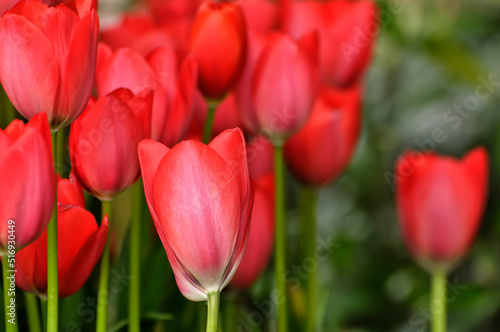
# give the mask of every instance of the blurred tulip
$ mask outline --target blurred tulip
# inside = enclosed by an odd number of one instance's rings
[[[151,14],[141,13],[127,13],[123,15],[121,22],[105,29],[101,33],[101,40],[111,47],[114,51],[123,48],[130,48],[144,56],[148,56],[152,52],[159,47],[163,46],[167,46],[171,47],[183,55],[187,54],[187,42],[191,26],[191,20],[181,20],[169,21],[162,24],[157,23]]]
[[[259,135],[260,136],[256,136],[249,141],[247,145],[247,158],[249,166],[249,170],[250,176],[254,179],[258,179],[263,176],[274,173],[274,148],[271,142],[263,136]]]
[[[80,17],[66,6],[49,7],[38,0],[27,1],[22,0],[0,18],[0,80],[8,96],[15,107],[22,115],[29,119],[39,112],[46,112],[52,129],[56,130],[71,124],[83,111],[89,99],[94,79],[99,25],[97,15],[94,10],[87,12]]]
[[[269,32],[277,27],[278,21],[278,7],[275,1],[263,0],[241,0],[241,5],[247,24],[249,30],[265,33]]]
[[[68,204],[58,202],[58,223],[57,227],[58,237],[58,263],[59,297],[67,297],[79,290],[87,280],[102,254],[108,233],[108,221],[106,216],[99,228],[93,215],[80,206],[80,196],[84,196],[78,185],[70,179],[61,179],[58,183],[58,193],[67,191],[70,184],[73,198],[66,197]],[[47,230],[31,244],[16,253],[16,285],[26,291],[46,297],[47,289]]]
[[[253,103],[256,116],[263,131],[275,141],[283,141],[290,135],[298,131],[305,123],[310,115],[318,87],[317,66],[317,35],[313,33],[304,37],[298,42],[283,34],[274,36],[258,61],[255,71],[251,88]]]
[[[310,118],[304,127],[287,141],[284,147],[284,156],[290,171],[301,183],[312,186],[322,186],[328,184],[344,170],[351,160],[359,138],[361,126],[361,111],[360,88],[356,86],[346,90],[333,90],[323,89],[316,102]]]
[[[171,149],[157,142],[146,140],[139,144],[139,154],[147,202],[155,223],[156,228],[165,248],[179,288],[184,296],[193,301],[202,301],[207,299],[207,294],[220,291],[228,284],[241,260],[247,239],[253,200],[253,192],[248,172],[244,137],[239,129],[231,129],[224,132],[213,140],[208,146],[198,141],[183,141]]]
[[[274,178],[273,174],[267,174],[269,175],[258,178],[254,184],[255,196],[247,245],[241,262],[230,284],[230,285],[240,289],[245,289],[251,286],[258,278],[268,265],[273,250],[274,238],[274,193]]]
[[[371,59],[375,37],[378,33],[378,18],[377,7],[374,1],[368,0],[357,1],[347,0],[335,0],[321,1],[307,0],[305,1],[289,1],[284,14],[284,29],[295,38],[301,38],[304,34],[314,31],[318,31],[320,40],[319,55],[320,72],[323,82],[333,87],[347,87],[360,81]]]
[[[232,129],[238,127],[242,127],[239,111],[233,94],[228,94],[217,106],[216,108],[212,130],[212,138],[217,136],[224,131],[228,129]],[[202,138],[204,125],[207,117],[208,110],[208,106],[205,102],[202,106],[201,103],[195,110],[196,113],[191,128],[191,137],[201,140]]]
[[[211,0],[205,2],[200,6],[191,31],[189,42],[189,50],[197,59],[200,69],[198,83],[201,91],[210,98],[220,98],[237,82],[245,64],[246,46],[246,27],[244,17],[241,8],[237,3],[230,1],[226,2]]]
[[[235,99],[240,115],[242,123],[246,131],[256,134],[261,130],[260,126],[253,103],[252,92],[252,84],[256,66],[264,50],[272,38],[270,35],[256,32],[249,30],[248,29],[246,63],[239,81],[234,90]]]
[[[467,253],[473,242],[478,230],[487,200],[488,182],[488,154],[484,148],[476,148],[460,160],[449,157],[442,157],[430,152],[407,152],[401,156],[396,165],[396,195],[401,229],[406,243],[410,251],[419,263],[431,272],[436,268],[448,270]]]
[[[6,248],[9,232],[8,221],[12,219],[15,223],[15,234],[16,248],[19,249],[32,242],[41,234],[48,224],[54,207],[56,185],[55,181],[50,130],[47,119],[46,114],[42,113],[34,116],[26,125],[21,120],[14,120],[4,131],[0,131],[0,197],[1,201],[0,208],[0,248]]]
[[[72,125],[70,133],[70,154],[73,171],[75,176],[85,189],[101,200],[109,200],[122,191],[133,184],[140,176],[139,163],[137,153],[137,147],[139,142],[144,139],[150,137],[151,109],[153,98],[153,91],[148,89],[136,96],[129,89],[118,89],[94,102],[92,100],[80,118]]]
[[[175,51],[165,46],[156,49],[147,59],[136,52],[129,49],[120,49],[114,52],[106,45],[102,43],[99,45],[96,78],[97,91],[99,96],[104,96],[114,90],[122,87],[130,89],[136,95],[146,88],[155,89],[152,116],[151,139],[158,140],[168,146],[172,146],[180,141],[185,135],[194,113],[196,89],[197,66],[194,58],[189,56],[180,61]]]

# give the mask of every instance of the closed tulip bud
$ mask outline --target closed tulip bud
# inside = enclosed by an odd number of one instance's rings
[[[99,25],[95,10],[86,11],[79,16],[66,6],[49,7],[38,0],[28,1],[22,0],[0,18],[0,80],[11,102],[22,115],[30,120],[36,113],[46,112],[52,129],[57,130],[70,124],[81,114],[88,102],[93,84],[95,68]]]
[[[146,197],[156,228],[164,246],[174,273],[178,287],[184,296],[193,301],[205,301],[209,293],[220,291],[230,282],[242,258],[248,235],[253,198],[253,192],[248,172],[244,136],[238,128],[223,132],[208,145],[193,140],[181,142],[171,149],[157,142],[146,140],[139,144],[139,155]]]
[[[45,114],[41,113],[33,117],[25,126],[21,120],[14,120],[4,131],[0,130],[0,197],[1,201],[0,208],[0,250],[4,250],[7,245],[10,230],[15,232],[15,244],[17,249],[21,248],[35,240],[44,231],[50,220],[54,206],[56,186],[54,172],[50,128]]]
[[[220,98],[236,83],[244,67],[246,51],[246,26],[242,10],[237,3],[229,1],[212,1],[202,3],[195,18],[189,40],[189,51],[196,57],[200,69],[198,83],[200,90],[207,96],[213,98]]]
[[[333,90],[323,89],[316,102],[310,118],[304,127],[287,141],[284,147],[284,155],[290,172],[301,182],[306,185],[318,187],[328,184],[344,170],[351,160],[359,138],[361,125],[361,112],[360,87],[356,86],[346,90]]]
[[[137,145],[141,140],[150,137],[151,115],[151,110],[153,99],[153,91],[148,89],[136,96],[129,89],[118,89],[94,102],[91,101],[81,117],[72,125],[70,133],[70,155],[74,175],[87,191],[102,200],[109,200],[122,191],[133,184],[140,176],[139,162],[137,154]]]
[[[476,236],[486,204],[488,187],[488,154],[484,148],[476,148],[460,160],[449,157],[442,157],[430,152],[407,152],[401,156],[396,165],[396,194],[400,225],[406,244],[414,257],[425,268],[432,272],[436,269],[443,269],[449,271],[469,250]]]
[[[58,293],[59,297],[67,297],[79,290],[87,280],[100,257],[106,242],[108,231],[108,221],[106,216],[99,228],[93,215],[78,205],[68,204],[59,202],[57,211],[58,217],[57,231],[58,235],[58,278],[59,288]],[[47,293],[47,231],[45,230],[41,236],[32,243],[16,253],[16,283],[18,287],[26,291],[45,297]],[[70,185],[73,192],[72,197],[65,197],[67,203],[81,204],[78,196],[84,195],[78,185],[71,180],[61,179],[58,183],[58,193],[67,192]]]
[[[245,289],[251,286],[259,277],[268,265],[273,250],[275,223],[275,211],[274,202],[275,198],[274,185],[274,174],[268,174],[257,179],[254,186],[255,196],[251,220],[248,242],[241,262],[230,284],[230,285],[240,289]]]
[[[256,67],[252,84],[252,95],[254,110],[260,126],[265,133],[270,136],[275,143],[282,144],[286,138],[298,131],[305,123],[310,115],[317,92],[318,83],[317,60],[317,42],[316,33],[304,37],[298,43],[285,34],[276,35],[263,52]]]
[[[288,1],[284,17],[284,29],[295,38],[301,38],[304,34],[314,31],[318,31],[321,46],[319,54],[320,72],[323,83],[333,87],[340,87],[345,88],[360,81],[371,59],[375,37],[378,33],[378,17],[376,3],[370,0],[355,1],[349,0],[336,0],[320,1],[308,0],[306,1]]]
[[[198,69],[195,59],[191,56],[180,59],[174,50],[166,46],[159,47],[146,58],[133,50],[125,48],[112,51],[106,44],[100,43],[98,51],[98,57],[96,77],[96,85],[99,96],[104,96],[114,90],[122,87],[130,89],[133,93],[137,94],[147,88],[155,90],[152,113],[151,139],[160,141],[168,146],[172,146],[180,141],[184,137],[194,113],[196,86],[196,80]]]

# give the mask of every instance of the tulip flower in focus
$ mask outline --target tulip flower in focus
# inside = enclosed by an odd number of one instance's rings
[[[106,96],[90,102],[81,117],[72,125],[70,133],[70,153],[72,168],[75,176],[85,189],[101,200],[110,200],[116,195],[137,181],[140,175],[139,162],[137,154],[137,145],[141,140],[150,137],[151,115],[151,110],[153,99],[153,90],[147,89],[135,96],[129,89],[117,89]]]
[[[62,4],[71,9],[77,13],[81,16],[86,12],[92,10],[97,11],[97,0],[42,0],[42,3],[46,4],[50,6],[57,6]]]
[[[246,51],[246,26],[242,10],[236,2],[228,1],[218,1],[210,0],[201,4],[193,24],[189,40],[189,51],[196,57],[200,68],[198,84],[199,88],[208,98],[220,98],[236,83],[244,67]]]
[[[359,83],[371,59],[375,38],[378,33],[378,17],[376,3],[370,0],[355,1],[349,0],[334,0],[322,1],[308,0],[306,1],[291,1],[286,8],[283,19],[285,31],[295,38],[299,38],[312,31],[318,31],[320,41],[319,56],[320,72],[323,83],[333,87],[345,88],[353,84]]]
[[[304,127],[287,141],[284,147],[285,160],[291,173],[302,183],[311,186],[322,186],[328,184],[342,172],[351,160],[359,138],[361,126],[361,111],[360,88],[356,86],[346,90],[335,90],[323,89],[316,102],[310,118]]]
[[[263,52],[256,66],[252,82],[251,91],[254,111],[262,130],[276,142],[282,143],[286,138],[299,130],[306,122],[311,112],[317,92],[318,83],[317,60],[317,35],[313,33],[303,37],[298,43],[285,34],[275,35]]]
[[[180,141],[184,137],[194,113],[196,90],[197,67],[195,59],[190,55],[181,61],[175,51],[166,46],[158,48],[146,58],[134,51],[126,48],[113,51],[106,45],[101,43],[98,50],[98,57],[96,77],[97,94],[101,97],[121,87],[127,88],[136,94],[147,88],[155,89],[152,114],[151,139],[160,141],[168,146],[172,146]]]
[[[14,120],[4,131],[0,131],[0,196],[1,200],[0,209],[0,248],[6,248],[8,239],[8,221],[12,219],[15,223],[15,234],[16,248],[20,249],[35,240],[44,231],[50,220],[54,206],[56,185],[55,181],[52,154],[51,136],[46,114],[41,113],[34,116],[26,125],[21,120]]]
[[[58,237],[58,263],[59,297],[67,297],[79,290],[87,280],[102,254],[108,233],[108,221],[106,216],[99,228],[93,215],[81,206],[80,196],[84,196],[81,189],[73,180],[61,179],[58,183],[58,193],[68,193],[67,197],[63,194],[66,203],[72,204],[58,203],[58,223],[57,227]],[[46,296],[47,290],[47,230],[39,238],[29,245],[17,252],[16,257],[16,283],[18,287],[26,291],[42,296]]]
[[[444,157],[428,152],[408,152],[402,155],[396,166],[396,195],[401,229],[406,243],[410,251],[417,261],[431,272],[436,268],[448,270],[468,252],[476,236],[486,204],[488,187],[488,154],[484,148],[476,148],[459,160],[449,157]]]
[[[247,239],[253,200],[253,192],[248,172],[244,137],[239,129],[231,129],[224,132],[213,140],[208,146],[198,141],[183,141],[171,149],[158,142],[146,140],[139,144],[139,155],[146,197],[156,228],[165,248],[179,288],[184,296],[193,301],[206,301],[209,294],[220,292],[231,280],[241,260]]]
[[[70,124],[82,113],[89,99],[94,79],[99,25],[96,10],[86,11],[79,16],[66,6],[49,7],[38,0],[28,1],[22,0],[0,18],[0,80],[11,102],[22,115],[30,120],[36,113],[46,112],[52,129],[57,130]]]

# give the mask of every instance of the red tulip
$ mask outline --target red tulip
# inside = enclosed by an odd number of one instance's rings
[[[249,170],[250,176],[254,179],[258,179],[266,175],[270,174],[274,174],[274,148],[271,142],[263,136],[256,136],[250,140],[247,146],[247,158],[249,166]]]
[[[146,58],[129,49],[120,49],[114,52],[106,45],[101,43],[99,47],[96,80],[97,91],[99,96],[104,96],[114,90],[123,87],[130,89],[135,95],[147,87],[155,90],[152,114],[151,138],[160,141],[168,146],[172,146],[180,141],[184,136],[194,113],[196,89],[197,66],[193,57],[186,57],[181,63],[176,53],[168,47],[164,46],[157,49]]]
[[[334,87],[347,87],[360,81],[370,61],[372,55],[374,40],[378,32],[378,17],[376,4],[370,0],[355,1],[349,0],[337,0],[319,1],[308,0],[304,1],[290,1],[284,14],[284,29],[295,38],[300,38],[305,34],[315,30],[319,32],[320,41],[319,56],[321,78],[324,83]]]
[[[0,16],[8,10],[12,8],[19,0],[2,0],[0,3]]]
[[[396,193],[400,224],[407,246],[416,259],[425,267],[432,271],[437,266],[449,268],[466,254],[473,242],[479,227],[486,203],[488,187],[488,154],[484,148],[476,148],[460,160],[448,157],[442,157],[429,152],[406,152],[398,161],[396,167]]]
[[[361,111],[360,88],[356,86],[346,90],[333,90],[323,89],[316,102],[312,115],[304,127],[287,141],[284,147],[284,154],[289,170],[298,180],[307,185],[320,186],[328,184],[340,174],[350,162],[356,147],[359,138],[361,125]]]
[[[137,153],[137,146],[140,141],[150,136],[151,112],[153,97],[153,90],[145,90],[136,97],[129,89],[118,89],[95,102],[91,101],[81,117],[72,125],[70,133],[70,154],[73,172],[76,177],[86,190],[102,200],[109,200],[122,191],[133,184],[140,176],[139,163]]]
[[[250,287],[258,278],[268,265],[273,250],[274,238],[274,201],[275,197],[274,192],[274,174],[267,174],[269,175],[258,178],[255,183],[255,198],[252,213],[248,242],[241,262],[230,284],[236,288],[243,289]]]
[[[194,301],[206,300],[208,293],[222,290],[230,281],[242,258],[248,234],[250,214],[253,201],[253,193],[248,172],[244,137],[239,129],[231,129],[224,132],[213,140],[208,146],[198,141],[183,141],[171,149],[157,142],[146,140],[139,144],[139,154],[147,202],[175,275],[178,287],[185,297]]]
[[[83,192],[81,187],[78,183],[73,173],[70,173],[69,179],[63,179],[58,176],[57,189],[57,197],[58,203],[69,205],[73,205],[85,208],[85,200]]]
[[[269,32],[277,27],[278,21],[278,8],[276,2],[267,0],[242,0],[241,5],[247,24],[249,30],[265,33]]]
[[[316,60],[317,44],[316,34],[310,34],[297,43],[288,36],[282,34],[275,36],[261,56],[255,70],[252,87],[253,106],[261,128],[275,140],[281,141],[297,131],[304,125],[310,115],[316,94],[318,81]]]
[[[154,12],[151,14],[133,12],[135,13],[127,13],[123,15],[122,20],[119,24],[107,28],[101,32],[101,40],[111,47],[114,51],[123,48],[130,48],[144,56],[147,56],[157,48],[163,46],[170,46],[183,55],[187,54],[187,42],[192,22],[192,19],[184,18],[179,18],[159,24],[153,17]]]
[[[263,52],[266,48],[270,40],[272,39],[270,35],[256,32],[249,30],[248,29],[246,63],[239,81],[235,88],[234,93],[236,103],[239,110],[242,123],[246,131],[256,134],[260,131],[260,124],[253,104],[252,91],[252,85],[256,66]]]
[[[27,1],[22,0],[0,18],[0,79],[3,86],[12,103],[21,114],[29,119],[39,112],[45,112],[53,129],[63,128],[73,122],[83,111],[89,99],[94,79],[99,24],[95,9],[84,13],[81,17],[65,6],[49,7],[38,0]]]
[[[200,67],[198,86],[205,95],[212,98],[220,98],[236,83],[244,67],[246,50],[246,26],[241,7],[234,2],[216,1],[212,0],[203,3],[199,9],[192,28],[189,41],[189,51],[195,55]]]
[[[50,6],[57,6],[61,4],[62,4],[71,9],[77,13],[81,16],[86,12],[93,10],[97,11],[97,0],[40,0],[43,1],[41,2]]]
[[[82,207],[74,205],[68,205],[58,202],[58,263],[59,297],[67,297],[79,290],[87,280],[101,255],[106,242],[108,230],[108,221],[106,216],[99,228],[94,217]],[[42,235],[32,243],[16,253],[16,285],[26,291],[40,295],[46,295],[47,291],[47,233],[45,230]],[[65,191],[60,185],[67,187],[67,180],[63,179],[58,182],[58,192]],[[72,189],[75,193],[79,190],[82,196],[81,188],[74,184]],[[78,200],[66,202],[79,204]]]
[[[25,125],[20,120],[14,120],[4,131],[0,130],[0,196],[1,200],[0,209],[0,248],[6,248],[9,234],[8,221],[12,219],[15,223],[15,233],[16,249],[21,248],[35,240],[43,232],[50,220],[54,206],[55,193],[56,187],[54,172],[50,131],[46,115],[42,113],[35,116]]]

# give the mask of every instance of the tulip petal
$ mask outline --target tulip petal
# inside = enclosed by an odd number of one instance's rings
[[[172,249],[182,266],[193,275],[206,291],[214,291],[219,289],[225,271],[233,253],[240,225],[241,214],[238,182],[237,177],[222,158],[212,149],[197,141],[186,141],[179,144],[168,152],[160,163],[153,182],[153,201],[154,209],[165,233],[166,240]]]
[[[64,272],[60,273],[59,297],[63,297],[70,296],[80,289],[87,280],[101,256],[105,246],[109,229],[107,215],[104,219],[100,227],[98,229],[94,218],[88,211],[82,210],[86,212],[78,212],[80,215],[76,231],[73,226],[73,232],[80,231],[83,227],[85,230],[94,229],[87,237],[82,245],[78,249]]]
[[[29,119],[39,112],[46,112],[51,122],[59,76],[57,62],[49,40],[38,28],[24,17],[6,14],[0,20],[0,68],[0,80],[10,100],[19,112]]]

